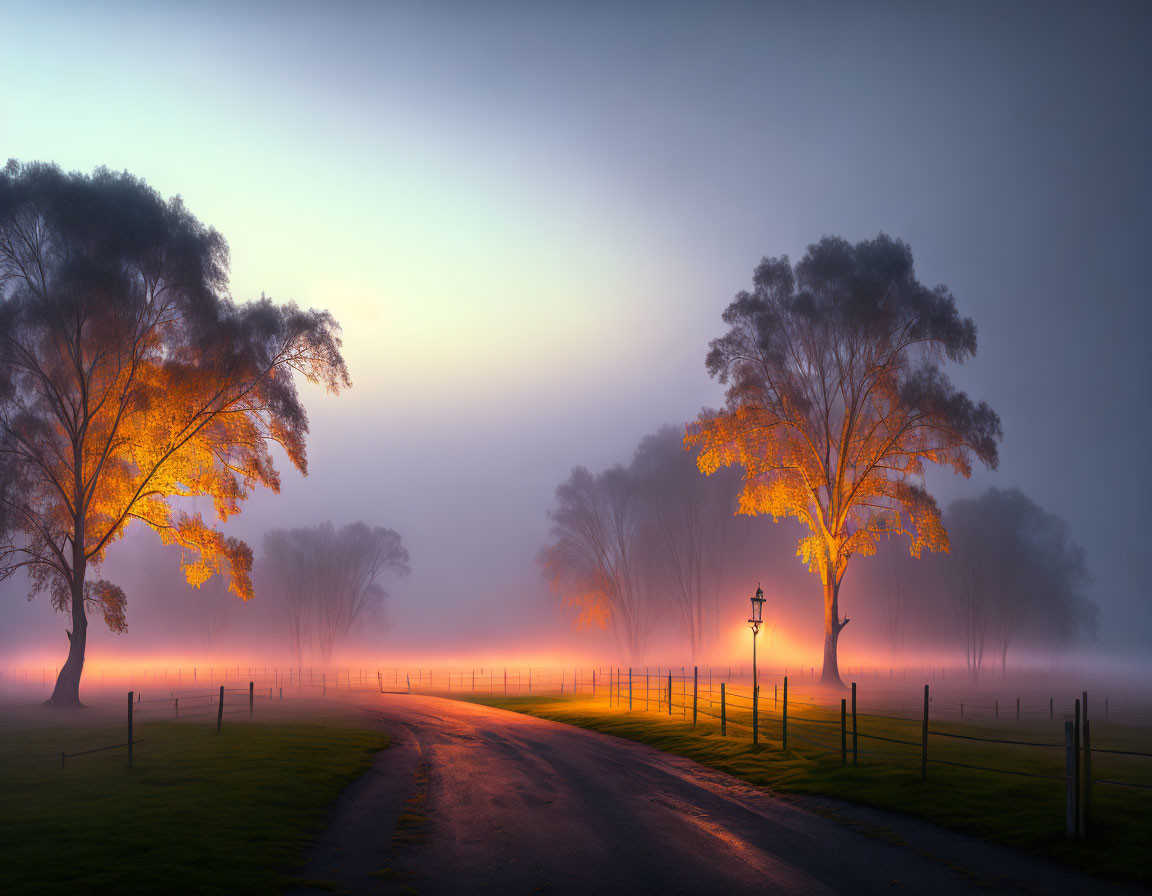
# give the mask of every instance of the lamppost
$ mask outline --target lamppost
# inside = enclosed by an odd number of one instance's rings
[[[765,600],[763,591],[758,582],[757,592],[750,599],[752,603],[752,614],[748,621],[752,632],[753,660],[753,744],[758,743],[758,678],[756,658],[756,639],[762,620],[762,611]]]

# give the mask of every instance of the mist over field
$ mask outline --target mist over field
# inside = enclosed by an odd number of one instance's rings
[[[24,161],[56,161],[65,171],[128,170],[220,232],[230,245],[231,295],[328,309],[340,324],[353,387],[337,397],[303,384],[310,429],[306,478],[276,449],[281,493],[261,490],[222,528],[254,549],[254,599],[243,604],[214,577],[197,592],[183,580],[180,551],[136,523],[110,549],[100,575],[126,592],[128,632],[114,635],[93,619],[88,664],[322,663],[318,646],[294,656],[285,627],[286,584],[264,547],[269,530],[358,523],[395,530],[410,556],[410,576],[384,570],[374,582],[387,593],[352,624],[331,662],[346,666],[750,663],[749,598],[761,584],[767,597],[759,660],[765,668],[821,667],[821,582],[796,555],[799,524],[766,516],[732,519],[695,657],[677,625],[662,562],[649,575],[654,624],[638,656],[613,627],[579,626],[541,570],[560,487],[578,466],[597,474],[631,461],[643,438],[724,404],[724,389],[704,368],[710,341],[725,334],[721,314],[763,256],[799,258],[830,233],[854,243],[886,233],[910,245],[921,282],[946,284],[979,333],[976,356],[947,370],[956,386],[995,409],[1004,427],[997,471],[977,465],[970,480],[930,467],[925,482],[947,519],[954,502],[1013,490],[1062,523],[1083,561],[1067,604],[1050,604],[1057,587],[1034,594],[1007,651],[1007,671],[1147,674],[1152,622],[1141,543],[1152,484],[1147,458],[1152,357],[1144,345],[1152,320],[1143,271],[1152,205],[1152,125],[1147,117],[1149,16],[1121,17],[1070,4],[863,9],[837,3],[835,27],[820,8],[680,8],[663,16],[636,8],[340,6],[343,16],[313,5],[180,11],[129,3],[67,7],[68,33],[9,43],[0,72],[46,71],[0,97],[0,153]],[[841,667],[968,666],[955,569],[940,553],[906,561],[906,541],[854,559],[841,588]],[[66,623],[19,573],[0,585],[0,667],[59,667],[67,652]],[[38,4],[16,3],[5,13],[9,34],[42,35],[51,24]],[[131,47],[163,44],[168,65],[142,80]],[[980,681],[1001,677],[996,635],[988,630]],[[898,631],[886,601],[899,588]],[[186,504],[210,516],[207,499]]]

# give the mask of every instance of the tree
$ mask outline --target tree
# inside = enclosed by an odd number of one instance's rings
[[[632,660],[642,660],[657,616],[652,598],[652,534],[643,527],[642,502],[634,479],[625,468],[619,465],[595,476],[583,467],[574,467],[568,480],[556,489],[556,508],[549,513],[555,542],[542,550],[539,560],[552,589],[568,605],[578,609],[577,625],[611,626]]]
[[[1001,431],[999,417],[983,402],[976,404],[952,385],[940,367],[943,357],[959,363],[976,352],[976,328],[971,320],[959,317],[952,294],[942,285],[930,290],[916,279],[909,246],[882,235],[855,245],[830,236],[811,246],[794,269],[786,257],[762,260],[754,273],[752,292],[741,291],[722,315],[729,333],[711,342],[706,364],[709,374],[728,386],[724,410],[703,414],[686,436],[687,445],[699,447],[699,468],[708,474],[723,466],[740,465],[745,473],[738,512],[797,518],[809,528],[796,553],[822,579],[824,614],[823,683],[841,686],[837,661],[838,636],[848,620],[839,618],[838,591],[851,556],[874,554],[880,535],[908,535],[913,557],[924,550],[948,550],[939,510],[923,483],[924,463],[934,462],[969,477],[973,456],[995,468]]]
[[[1072,539],[1066,522],[1058,516],[1047,512],[1018,489],[1000,490],[993,487],[976,499],[955,501],[945,516],[955,547],[948,561],[954,586],[953,594],[961,632],[969,643],[969,667],[975,677],[979,674],[985,640],[990,638],[999,655],[1002,676],[1006,674],[1006,659],[1010,646],[1022,637],[1065,645],[1081,634],[1094,634],[1099,610],[1086,594],[1090,581],[1083,548]]]
[[[279,444],[295,468],[306,474],[307,416],[297,394],[295,373],[334,392],[350,384],[335,320],[326,312],[275,305],[267,298],[239,305],[227,293],[228,249],[223,237],[191,216],[178,197],[166,202],[140,179],[99,168],[89,177],[46,164],[10,162],[0,174],[0,526],[0,577],[25,568],[34,593],[47,592],[55,608],[71,615],[70,649],[49,702],[78,706],[89,608],[100,611],[111,629],[124,630],[125,593],[110,582],[89,579],[130,522],[137,519],[183,549],[185,576],[193,586],[221,573],[241,599],[252,597],[250,548],[181,508],[181,499],[208,495],[220,523],[237,513],[258,485],[278,491],[280,480],[269,449]]]
[[[734,511],[739,484],[737,477],[717,477],[719,481],[700,475],[694,455],[684,450],[682,427],[665,426],[641,441],[629,470],[638,487],[643,516],[653,538],[658,560],[659,580],[673,612],[676,624],[693,660],[715,634],[727,530]]]
[[[373,610],[382,612],[388,594],[375,582],[386,570],[407,576],[410,556],[397,531],[356,522],[336,530],[330,521],[316,526],[289,530],[275,529],[265,535],[265,553],[278,572],[286,591],[288,611],[286,621],[290,644],[299,662],[304,646],[316,643],[321,660],[327,664],[335,658],[352,627]]]
[[[210,651],[216,650],[220,644],[220,639],[227,627],[234,597],[230,593],[226,582],[220,577],[215,577],[194,590],[192,598],[196,608],[205,644]]]
[[[908,558],[898,551],[889,546],[882,546],[880,550],[883,567],[883,581],[877,593],[891,658],[895,658],[901,646],[904,637],[905,621],[908,605]]]

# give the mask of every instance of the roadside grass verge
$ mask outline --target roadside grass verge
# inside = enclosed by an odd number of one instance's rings
[[[295,880],[287,875],[302,865],[303,851],[323,823],[325,810],[345,786],[369,767],[373,753],[387,746],[387,737],[347,719],[228,723],[218,736],[214,724],[156,721],[137,727],[134,768],[128,768],[125,748],[77,757],[61,770],[60,752],[125,742],[122,726],[88,725],[76,728],[31,722],[6,726],[0,744],[0,892],[7,894],[171,894],[280,893]]]
[[[474,697],[463,694],[463,699],[574,725],[641,742],[785,794],[825,796],[908,815],[1061,862],[1100,877],[1151,884],[1152,872],[1147,861],[1147,848],[1152,839],[1152,791],[1098,785],[1093,788],[1090,833],[1084,841],[1070,842],[1065,837],[1065,782],[929,763],[927,781],[920,777],[921,722],[860,715],[857,729],[864,734],[916,742],[914,747],[859,737],[859,766],[852,767],[850,715],[847,734],[848,766],[841,765],[840,713],[807,706],[789,720],[789,750],[782,751],[780,713],[763,715],[760,744],[751,745],[749,711],[730,710],[728,736],[721,737],[719,724],[708,718],[694,727],[680,717],[639,710],[632,712],[580,697]],[[929,739],[930,758],[1052,777],[1064,776],[1064,747],[1043,748],[979,743],[933,735]],[[1063,726],[1059,719],[1049,724],[966,725],[931,720],[930,731],[1063,745]],[[1122,779],[1152,785],[1152,762],[1093,754],[1093,777]],[[1120,749],[1149,750],[1152,732],[1093,720],[1093,742]]]

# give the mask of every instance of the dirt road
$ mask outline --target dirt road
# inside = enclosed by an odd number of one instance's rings
[[[305,877],[333,883],[352,893],[485,894],[841,894],[902,893],[939,895],[977,893],[1091,894],[1122,892],[1038,860],[906,819],[820,800],[786,802],[726,775],[645,746],[601,734],[478,705],[413,695],[382,695],[364,711],[393,736],[393,746],[379,755],[373,769],[339,799],[329,828],[314,847]]]

